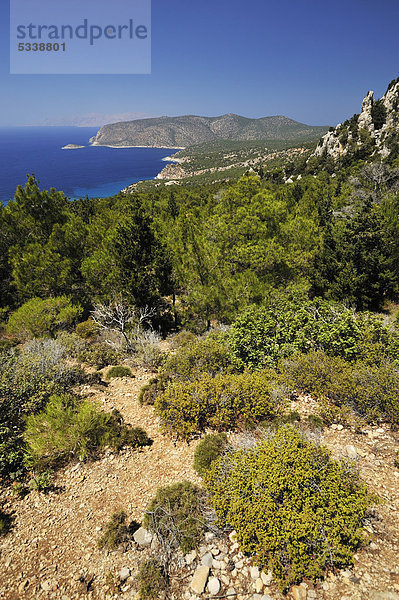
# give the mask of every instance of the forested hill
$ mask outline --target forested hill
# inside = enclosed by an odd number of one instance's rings
[[[247,118],[234,114],[227,114],[216,117],[206,117],[189,115],[183,116],[154,118],[115,123],[103,126],[91,141],[95,145],[183,147],[218,140],[294,140],[317,140],[328,128],[324,126],[311,126],[297,122],[284,116],[273,116],[256,119]]]

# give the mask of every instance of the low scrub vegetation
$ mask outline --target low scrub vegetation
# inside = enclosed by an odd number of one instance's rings
[[[125,377],[133,377],[133,374],[130,368],[125,366],[113,366],[107,371],[106,375],[106,379],[118,378]]]
[[[255,560],[260,566],[271,570],[284,589],[306,577],[313,580],[324,575],[326,571],[340,566],[352,564],[354,551],[363,542],[362,523],[372,499],[350,464],[333,461],[327,450],[308,441],[291,426],[285,426],[270,434],[253,447],[229,452],[216,459],[205,474],[205,483],[211,495],[211,502],[217,513],[220,525],[234,527],[242,551],[254,556]]]
[[[12,313],[8,320],[7,329],[8,333],[13,335],[20,339],[24,340],[41,337],[46,335],[53,336],[58,330],[70,328],[75,323],[82,312],[80,305],[73,305],[68,297],[64,296],[44,299],[38,298],[33,298],[29,300]]]
[[[143,430],[131,428],[122,423],[119,416],[101,411],[97,405],[92,402],[79,399],[71,395],[51,396],[45,408],[42,412],[28,416],[23,436],[26,443],[29,463],[34,466],[41,467],[58,463],[75,457],[82,460],[94,455],[98,451],[106,447],[119,448],[125,445],[136,447],[148,445],[149,439]]]
[[[317,397],[324,397],[330,399],[339,407],[345,406],[353,409],[360,415],[370,422],[388,421],[395,425],[399,425],[399,367],[391,363],[384,363],[377,365],[370,365],[361,361],[356,361],[349,363],[338,357],[331,357],[321,352],[313,352],[308,354],[296,356],[294,360],[286,362],[283,368],[287,376],[292,378],[294,385],[303,392],[307,392]]]
[[[214,332],[203,338],[196,338],[190,334],[186,334],[183,339],[187,338],[187,342],[180,344],[178,349],[175,354],[171,354],[167,359],[163,368],[162,372],[169,377],[181,381],[193,381],[201,377],[205,374],[214,377],[229,370],[230,362],[227,337],[225,333]]]
[[[275,381],[278,377],[274,372],[264,371],[259,373],[247,373],[236,375],[219,375],[215,377],[204,375],[201,379],[191,382],[175,382],[169,385],[166,389],[155,401],[155,409],[161,418],[164,430],[173,436],[183,439],[189,439],[208,428],[223,431],[252,427],[258,422],[265,419],[272,419],[275,415],[278,408],[274,393],[275,389]]]
[[[388,359],[396,359],[399,348],[399,335],[396,330],[385,325],[381,317],[365,313],[356,313],[341,305],[333,304],[318,298],[312,301],[305,300],[289,302],[279,299],[264,307],[252,307],[238,316],[229,332],[230,349],[233,364],[239,369],[260,369],[266,366],[276,366],[279,360],[299,352],[303,353],[320,350],[331,356],[336,356],[348,361],[359,359],[373,363]]]
[[[167,579],[164,572],[164,568],[157,559],[149,559],[141,564],[136,578],[138,585],[138,600],[159,600],[167,588]]]
[[[120,511],[113,513],[105,528],[103,535],[98,539],[97,544],[99,549],[115,550],[116,549],[123,544],[127,543],[131,538],[129,527],[126,525],[127,515],[124,511]]]
[[[228,441],[226,433],[218,433],[216,434],[209,434],[205,436],[203,440],[200,441],[196,448],[194,453],[193,468],[202,477],[210,467],[213,461],[226,451],[225,450],[228,446]]]
[[[198,487],[187,481],[186,481],[159,488],[155,496],[146,509],[143,522],[143,526],[156,534],[163,550],[163,557],[167,563],[171,553],[179,548],[185,553],[189,552],[198,546],[203,533],[206,527],[206,522],[204,506],[204,492]]]

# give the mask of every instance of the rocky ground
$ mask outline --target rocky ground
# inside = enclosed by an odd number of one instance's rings
[[[0,598],[9,600],[38,599],[70,600],[84,599],[136,598],[135,574],[140,563],[151,551],[150,539],[140,539],[125,551],[121,549],[111,553],[97,548],[97,541],[112,513],[124,509],[131,519],[141,523],[143,511],[159,486],[186,479],[197,483],[201,483],[191,466],[196,443],[176,443],[161,435],[152,407],[138,405],[138,391],[152,375],[139,368],[134,379],[115,379],[104,389],[85,388],[81,392],[100,401],[106,409],[117,408],[131,425],[143,427],[153,440],[152,446],[139,450],[125,450],[118,454],[109,453],[96,462],[72,464],[58,473],[55,480],[56,488],[47,494],[32,492],[23,498],[15,498],[6,490],[5,508],[14,514],[13,528],[2,540],[0,550]],[[399,514],[399,471],[394,465],[395,452],[399,449],[399,436],[385,427],[376,428],[366,427],[362,433],[354,433],[338,424],[323,431],[322,442],[330,448],[335,456],[348,456],[358,463],[361,476],[382,501],[375,509],[366,526],[371,536],[371,543],[357,552],[354,567],[329,576],[326,580],[315,585],[304,583],[290,590],[294,600],[316,599],[325,600],[399,600],[399,535],[397,526]],[[215,597],[242,600],[271,600],[283,598],[270,574],[260,573],[249,558],[240,553],[234,535],[215,535],[209,532],[203,545],[195,552],[179,557],[178,568],[174,575],[171,597],[190,600]],[[304,414],[315,412],[314,400],[304,397],[291,406]]]

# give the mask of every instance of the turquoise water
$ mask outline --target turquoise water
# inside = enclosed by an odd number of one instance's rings
[[[69,198],[90,197],[105,197],[117,194],[122,189],[128,185],[141,180],[154,179],[167,163],[161,160],[177,150],[161,148],[113,148],[88,146],[89,138],[97,133],[98,128],[62,127],[18,127],[13,128],[0,128],[0,200],[6,202],[14,196],[17,185],[26,183],[26,174],[35,174],[42,189],[53,187],[63,191]],[[85,145],[82,149],[61,150],[67,144]]]

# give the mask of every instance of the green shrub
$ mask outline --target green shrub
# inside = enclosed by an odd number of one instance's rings
[[[57,330],[66,329],[72,326],[82,312],[82,308],[78,305],[73,305],[68,297],[64,296],[45,299],[37,298],[33,298],[24,304],[10,315],[6,329],[10,334],[14,335],[23,340],[35,338],[47,335],[53,336]]]
[[[206,337],[193,342],[182,345],[175,354],[171,354],[167,359],[162,372],[169,377],[182,381],[193,381],[199,378],[204,374],[214,377],[218,374],[225,372],[230,369],[230,361],[228,351],[227,336],[223,333],[212,333]]]
[[[312,394],[318,397],[326,397],[335,402],[339,407],[343,405],[349,406],[370,422],[388,421],[394,424],[399,424],[399,369],[395,364],[385,363],[375,366],[371,366],[360,361],[349,363],[337,357],[330,357],[321,352],[316,352],[305,355],[300,355],[283,366],[286,375],[292,378],[296,386],[301,390]]]
[[[31,479],[29,482],[29,488],[36,491],[47,492],[52,486],[52,478],[53,470],[47,469],[39,473],[33,472]]]
[[[349,463],[339,463],[332,460],[328,451],[308,441],[290,425],[281,428],[254,447],[227,453],[212,463],[210,470],[205,473],[205,483],[211,494],[211,502],[218,515],[220,525],[229,525],[237,531],[237,539],[243,552],[251,553],[259,565],[272,571],[284,589],[306,577],[313,580],[323,575],[327,569],[350,564],[353,560],[353,552],[362,541],[362,521],[372,499]]]
[[[187,481],[185,481],[158,488],[155,496],[147,507],[143,521],[143,526],[156,534],[162,543],[163,547],[167,546],[174,550],[180,547],[183,553],[187,553],[198,546],[205,527],[204,518],[203,491],[198,487]]]
[[[188,345],[194,344],[198,342],[198,338],[195,334],[190,331],[182,330],[177,334],[173,336],[170,340],[170,346],[175,349]]]
[[[317,298],[313,300],[300,303],[279,301],[262,308],[251,308],[239,315],[229,331],[229,339],[232,361],[236,368],[241,370],[248,368],[252,370],[274,365],[281,359],[300,352],[305,353],[310,351],[321,350],[331,356],[336,356],[347,360],[362,359],[370,361],[378,357],[382,360],[390,357],[396,359],[399,348],[399,337],[397,332],[384,325],[381,317],[366,313],[357,314],[347,308]]]
[[[275,373],[264,371],[259,373],[234,375],[221,375],[214,377],[207,375],[196,381],[181,383],[172,383],[167,388],[155,401],[155,410],[161,418],[164,430],[181,439],[189,439],[193,436],[203,431],[208,427],[220,431],[224,431],[252,427],[260,420],[274,418],[276,410],[276,402],[273,397],[273,392]]]
[[[23,463],[24,445],[22,434],[25,427],[25,419],[27,415],[42,410],[51,395],[63,393],[79,382],[83,381],[84,375],[80,370],[67,364],[65,347],[56,340],[35,340],[24,345],[20,351],[1,353],[0,358],[2,366],[0,373],[0,478],[5,479],[12,477],[21,477],[25,468]]]
[[[141,405],[154,405],[156,399],[158,395],[162,393],[166,389],[169,379],[165,376],[161,375],[160,377],[156,378],[152,378],[146,385],[141,388],[138,399]]]
[[[319,415],[313,414],[308,414],[307,419],[308,423],[312,429],[322,429],[324,424],[323,420]]]
[[[107,371],[106,375],[106,379],[118,378],[125,377],[134,377],[132,372],[130,368],[125,366],[113,366]]]
[[[143,563],[140,567],[136,578],[139,586],[138,595],[138,600],[159,600],[162,594],[167,589],[167,579],[165,576],[163,567],[156,559],[149,559]]]
[[[217,434],[207,434],[204,438],[197,446],[194,453],[193,466],[194,470],[201,476],[210,468],[211,463],[225,451],[228,444],[226,433],[219,433]]]
[[[127,515],[123,510],[112,514],[110,520],[107,524],[104,533],[97,542],[98,549],[102,549],[115,550],[122,544],[127,542],[131,538],[129,528],[126,524]]]
[[[135,430],[120,422],[120,416],[102,412],[95,403],[85,400],[81,400],[71,395],[51,396],[44,410],[38,414],[28,416],[26,423],[26,429],[23,434],[27,447],[28,462],[32,465],[41,467],[58,463],[76,457],[82,460],[91,456],[104,447],[109,446],[117,449],[127,444],[137,447],[148,444],[149,440],[144,431],[140,429]]]
[[[100,343],[94,343],[88,345],[76,354],[76,359],[81,362],[100,369],[113,364],[118,363],[121,357],[121,354],[106,344]]]
[[[99,330],[99,326],[93,321],[94,320],[90,318],[85,321],[78,323],[75,330],[77,335],[81,338],[85,340],[91,340],[97,337]]]

